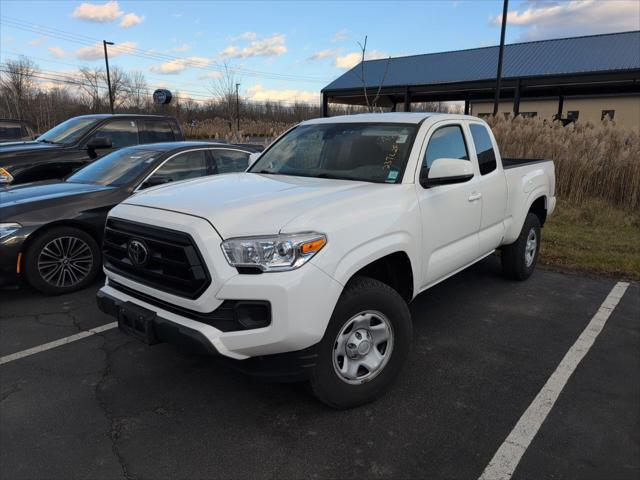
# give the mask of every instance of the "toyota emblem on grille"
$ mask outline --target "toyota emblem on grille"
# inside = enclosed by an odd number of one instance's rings
[[[133,239],[128,242],[127,249],[127,253],[128,257],[134,266],[144,266],[148,262],[150,254],[148,248],[144,242],[139,240]]]

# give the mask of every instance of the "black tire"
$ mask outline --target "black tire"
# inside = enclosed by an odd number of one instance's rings
[[[521,281],[529,278],[533,272],[537,263],[540,248],[541,234],[541,228],[538,216],[532,213],[528,213],[518,239],[512,244],[502,247],[501,260],[503,272],[506,276],[512,279]],[[535,247],[532,252],[530,245],[528,248],[528,241],[531,235],[534,235],[535,241]],[[531,253],[534,253],[532,258],[529,262],[528,258],[531,258]]]
[[[313,394],[321,401],[332,408],[345,409],[368,403],[378,398],[390,388],[398,375],[411,347],[412,323],[408,305],[396,291],[380,281],[366,277],[355,277],[349,283],[343,292],[335,308],[324,336],[318,347],[318,361],[311,374],[310,387]],[[343,328],[361,312],[379,312],[391,328],[391,346],[388,357],[370,380],[354,380],[363,383],[353,384],[343,379],[334,367],[334,352],[338,352],[338,334],[343,333]],[[378,348],[372,341],[370,349]],[[389,346],[380,344],[382,350]]]
[[[101,253],[97,243],[88,233],[73,227],[63,226],[49,229],[38,235],[31,243],[27,249],[25,257],[25,276],[30,285],[41,292],[48,295],[58,295],[73,292],[84,288],[94,280],[101,267]],[[57,253],[59,245],[68,246],[67,253],[77,252],[74,257],[73,268],[68,258],[64,268],[68,269],[62,275],[62,282],[57,282],[58,274],[53,273],[53,257],[50,252]],[[62,271],[64,259],[60,259],[58,272]],[[46,262],[47,267],[42,267]]]

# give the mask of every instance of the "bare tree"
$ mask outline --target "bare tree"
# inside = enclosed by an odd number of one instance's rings
[[[143,73],[139,71],[133,71],[129,76],[129,99],[128,106],[137,110],[138,111],[148,109],[149,103],[149,92],[147,80]]]
[[[233,131],[236,121],[238,115],[236,101],[236,83],[240,83],[240,80],[236,77],[235,73],[225,61],[222,73],[219,77],[212,79],[209,86],[209,90],[216,99],[218,104],[222,107],[222,112],[228,123],[230,131]]]
[[[7,109],[11,112],[12,116],[19,118],[23,118],[25,109],[31,98],[35,92],[35,84],[34,75],[38,72],[35,63],[31,60],[22,56],[15,60],[7,60],[1,67],[0,84]]]
[[[104,70],[99,68],[81,67],[80,70],[81,84],[80,82],[81,97],[86,106],[90,109],[91,112],[98,112],[102,109],[103,103],[102,99],[103,95],[101,90],[106,87],[103,80],[104,76]]]
[[[368,37],[366,35],[363,43],[357,42],[361,50],[360,74],[356,74],[359,78],[363,86],[364,97],[366,105],[369,111],[372,112],[377,108],[380,97],[381,90],[387,76],[389,67],[391,61],[391,57],[388,57],[386,61],[383,76],[378,86],[375,96],[372,101],[369,100],[368,89],[365,73],[365,65],[367,42]]]

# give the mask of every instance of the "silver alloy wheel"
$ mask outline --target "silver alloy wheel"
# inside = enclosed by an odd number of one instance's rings
[[[529,232],[526,243],[525,248],[525,261],[527,268],[531,267],[535,258],[537,251],[537,237],[536,232],[533,227]]]
[[[49,284],[56,287],[68,287],[76,285],[83,281],[91,271],[93,264],[93,255],[91,249],[85,241],[75,236],[65,236],[56,238],[45,244],[38,256],[37,267],[41,278]]]
[[[391,323],[385,315],[377,311],[364,311],[350,318],[344,325],[336,337],[334,344],[333,363],[334,369],[339,378],[349,384],[361,384],[369,381],[376,377],[385,367],[392,353],[393,347],[393,329]]]

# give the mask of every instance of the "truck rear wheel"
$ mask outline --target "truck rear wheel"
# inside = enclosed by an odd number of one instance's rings
[[[366,277],[355,277],[346,287],[335,308],[324,336],[318,347],[318,362],[312,373],[310,381],[311,390],[320,401],[334,408],[343,409],[353,407],[373,401],[389,389],[397,377],[410,349],[412,332],[411,318],[407,303],[395,290],[380,281]]]
[[[536,265],[540,248],[541,231],[540,222],[538,216],[530,212],[525,219],[523,227],[517,240],[512,244],[503,247],[501,259],[504,274],[510,278],[517,280],[524,280],[530,277],[534,270]]]

